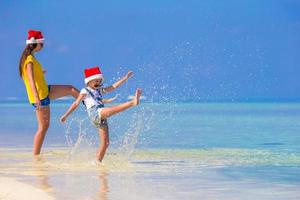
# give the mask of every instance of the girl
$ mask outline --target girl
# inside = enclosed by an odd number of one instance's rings
[[[129,72],[121,79],[112,85],[108,87],[102,87],[102,83],[104,79],[99,67],[93,67],[95,68],[85,69],[85,83],[88,87],[83,88],[80,93],[77,99],[69,108],[66,112],[61,118],[60,120],[63,124],[69,115],[79,106],[82,101],[86,107],[89,117],[92,122],[99,130],[100,143],[99,148],[96,155],[97,160],[100,162],[102,161],[109,144],[109,136],[107,120],[109,117],[125,110],[131,107],[139,104],[139,101],[142,91],[141,89],[137,89],[134,98],[130,101],[115,106],[109,107],[104,107],[104,103],[102,96],[104,94],[112,91],[119,87],[129,79],[133,74],[133,72]]]
[[[26,41],[26,46],[21,56],[19,64],[19,72],[20,76],[23,80],[27,91],[29,101],[35,108],[36,115],[38,124],[38,128],[35,135],[34,140],[34,145],[33,154],[36,156],[40,154],[41,148],[46,134],[49,126],[50,118],[50,101],[58,98],[70,95],[77,99],[79,92],[77,89],[70,85],[48,85],[44,77],[44,72],[42,66],[35,57],[34,54],[38,52],[43,48],[44,42],[44,38],[41,31],[29,30],[28,33],[28,38]]]

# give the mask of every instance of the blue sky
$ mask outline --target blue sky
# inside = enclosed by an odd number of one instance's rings
[[[28,29],[35,29],[42,30],[46,39],[45,49],[36,56],[47,71],[46,77],[48,84],[71,84],[79,88],[84,87],[83,80],[83,69],[97,65],[101,66],[106,78],[106,84],[111,83],[129,70],[135,71],[135,77],[117,92],[125,97],[133,93],[136,87],[142,87],[148,100],[175,101],[230,100],[300,99],[300,85],[298,77],[300,73],[300,0],[228,0],[224,1],[216,0],[197,0],[107,1],[87,1],[83,3],[71,1],[32,1],[11,1],[0,1],[0,41],[2,45],[0,52],[2,77],[0,81],[1,99],[12,98],[27,99],[24,86],[18,75],[18,63],[21,52],[24,48]]]

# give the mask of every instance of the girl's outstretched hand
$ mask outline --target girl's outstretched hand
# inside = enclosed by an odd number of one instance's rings
[[[126,79],[128,79],[134,75],[133,71],[129,71],[126,75]]]
[[[103,99],[102,101],[104,104],[113,102],[116,98],[117,100],[117,97],[120,95],[119,94],[115,95],[113,98]]]
[[[60,118],[60,122],[63,123],[66,121],[67,117],[64,115]]]

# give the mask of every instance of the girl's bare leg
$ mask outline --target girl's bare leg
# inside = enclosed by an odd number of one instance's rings
[[[71,85],[51,85],[50,93],[49,94],[49,98],[52,100],[60,98],[66,96],[73,96],[76,100],[77,96],[78,98],[79,92],[76,88]]]
[[[135,106],[139,104],[140,97],[142,93],[142,91],[141,89],[137,89],[135,95],[134,99],[125,103],[120,104],[115,106],[110,107],[106,107],[101,110],[101,119],[106,119],[111,116],[123,111],[131,107]]]
[[[98,151],[96,157],[97,155],[97,159],[101,162],[102,161],[105,154],[107,147],[108,149],[109,143],[109,133],[107,125],[106,127],[102,127],[99,129],[99,133],[100,143]]]
[[[42,145],[46,134],[49,127],[50,119],[50,107],[48,106],[44,106],[46,107],[41,107],[40,109],[36,110],[36,115],[38,123],[38,129],[35,135],[34,140],[34,147],[33,154],[35,155],[39,155],[41,150]]]

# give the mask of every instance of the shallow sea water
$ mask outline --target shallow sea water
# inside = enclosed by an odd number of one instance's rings
[[[0,104],[0,177],[8,177],[32,185],[44,191],[56,199],[240,199],[300,199],[300,150],[299,146],[300,136],[300,104],[281,103],[193,103],[191,104],[144,104],[110,119],[110,129],[111,145],[103,163],[99,164],[94,161],[95,152],[98,144],[97,132],[89,122],[83,109],[76,111],[66,125],[62,125],[58,122],[59,116],[67,109],[67,104],[52,104],[51,123],[40,160],[34,161],[31,154],[31,145],[36,125],[34,112],[27,104]]]

